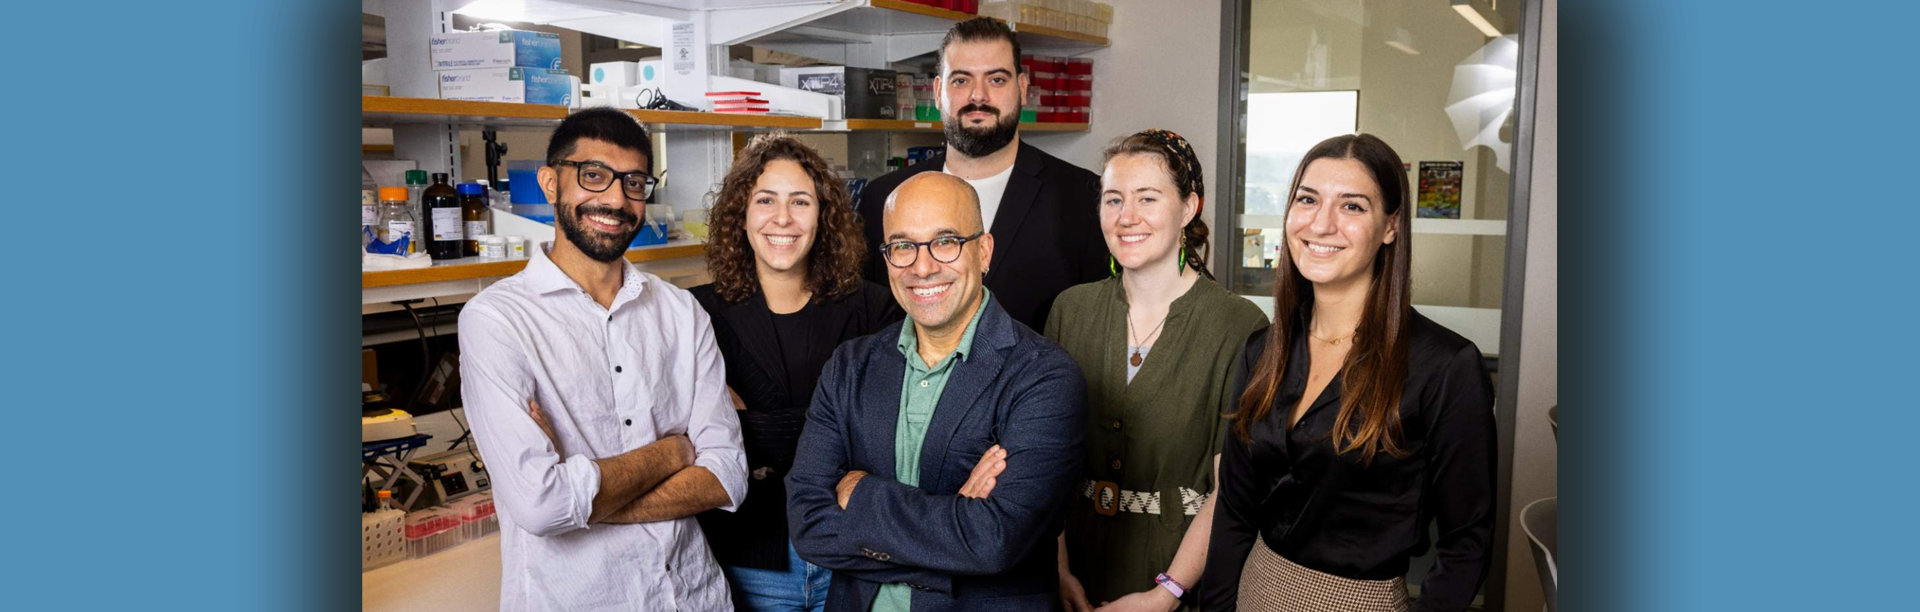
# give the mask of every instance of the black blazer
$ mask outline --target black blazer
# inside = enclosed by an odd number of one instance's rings
[[[990,231],[995,241],[995,251],[984,284],[1012,317],[1034,330],[1045,330],[1045,320],[1057,295],[1071,286],[1108,278],[1108,253],[1098,219],[1099,176],[1068,163],[1022,141],[1007,186]],[[922,172],[939,171],[944,168],[944,152],[910,167],[874,179],[861,193],[858,209],[863,218],[867,240],[873,250],[866,269],[867,280],[886,286],[889,282],[885,262],[876,251],[884,239],[883,216],[886,199],[905,179]]]
[[[723,565],[785,570],[788,558],[783,478],[792,463],[810,397],[789,397],[786,359],[774,339],[774,323],[763,294],[758,292],[739,302],[725,301],[709,283],[689,290],[711,319],[717,345],[725,366],[727,385],[742,399],[747,409],[739,412],[749,472],[748,496],[736,512],[710,511],[697,515],[716,560]],[[838,299],[812,304],[809,352],[801,370],[814,372],[813,379],[801,387],[810,390],[817,381],[817,372],[842,342],[870,333],[903,318],[903,313],[886,288],[863,282],[860,289]]]
[[[924,437],[917,488],[897,480],[895,441],[906,361],[897,344],[903,322],[842,345],[823,371],[788,483],[789,522],[795,548],[805,560],[833,571],[826,609],[844,612],[866,612],[884,583],[901,582],[915,588],[911,601],[915,612],[1052,610],[1058,606],[1055,538],[1062,528],[1066,506],[1082,471],[1086,424],[1085,385],[1079,368],[1063,349],[1014,321],[999,307],[997,293],[987,302],[968,354],[955,364]],[[1007,465],[989,496],[981,500],[956,494],[983,453],[996,443],[1008,451]],[[850,470],[866,470],[844,511],[837,504],[836,483]]]

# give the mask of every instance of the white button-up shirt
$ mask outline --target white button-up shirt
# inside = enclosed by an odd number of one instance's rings
[[[549,259],[542,244],[522,272],[489,286],[469,302],[458,319],[463,401],[492,482],[502,534],[501,610],[731,610],[727,585],[694,518],[642,524],[587,524],[601,475],[593,460],[617,456],[673,434],[687,434],[697,451],[695,464],[710,470],[726,490],[733,512],[746,495],[746,464],[739,423],[725,389],[724,371],[708,317],[690,294],[622,261],[624,282],[610,308],[602,307]],[[556,448],[528,414],[527,400],[536,398],[560,446]]]

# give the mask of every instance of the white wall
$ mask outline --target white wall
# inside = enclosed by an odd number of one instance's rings
[[[1159,0],[1109,0],[1116,8],[1109,33],[1110,47],[1083,55],[1095,61],[1094,98],[1089,133],[1023,133],[1022,139],[1056,156],[1099,174],[1100,151],[1113,140],[1149,128],[1168,129],[1189,139],[1201,161],[1209,206],[1216,200],[1218,109],[1219,100],[1220,6],[1217,2],[1170,2]],[[1204,213],[1211,224],[1212,208]]]
[[[1528,542],[1519,522],[1519,510],[1535,499],[1557,496],[1557,442],[1547,420],[1547,410],[1557,402],[1557,0],[1543,0],[1532,182],[1530,192],[1519,374],[1512,480],[1512,520],[1510,525],[1505,608],[1514,611],[1540,610],[1542,595]]]

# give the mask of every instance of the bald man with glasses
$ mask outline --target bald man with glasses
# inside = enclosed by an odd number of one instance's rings
[[[887,267],[889,284],[909,320],[840,346],[823,371],[787,482],[790,532],[801,558],[834,571],[826,609],[852,612],[923,610],[1051,610],[1058,602],[1053,543],[1081,466],[1086,414],[1084,381],[1078,367],[1062,349],[1015,321],[982,284],[995,244],[984,230],[977,195],[965,181],[942,173],[924,173],[904,181],[886,202],[880,258]]]

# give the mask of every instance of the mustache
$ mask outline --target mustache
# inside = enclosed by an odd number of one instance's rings
[[[638,217],[630,211],[620,208],[584,205],[574,206],[573,216],[577,218],[587,215],[595,215],[612,217],[624,223],[633,223],[637,221]]]
[[[1001,114],[997,108],[987,104],[975,103],[971,103],[960,108],[955,114],[958,115],[964,115],[971,112],[986,112],[998,116]]]

